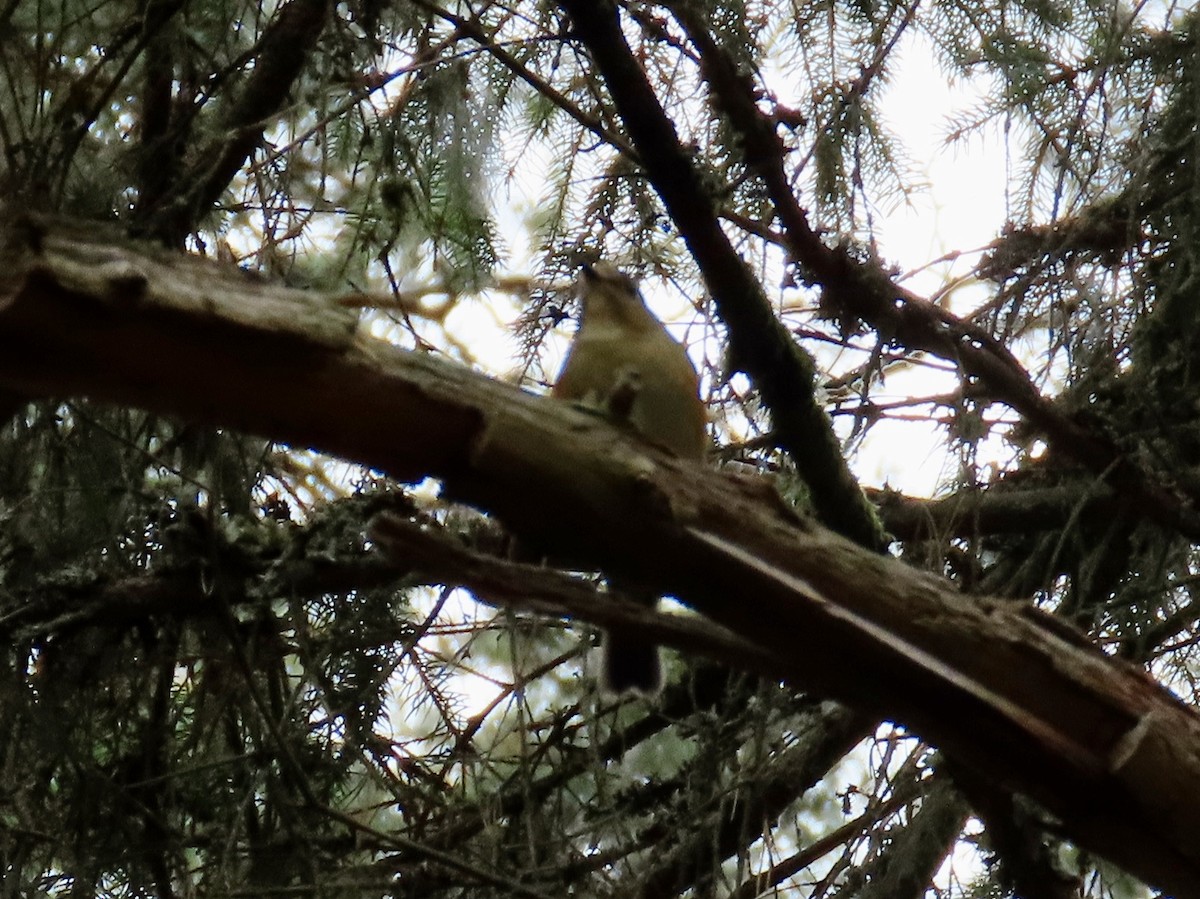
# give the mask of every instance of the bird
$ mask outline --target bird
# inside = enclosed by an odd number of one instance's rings
[[[578,327],[551,394],[618,419],[630,426],[643,438],[685,459],[703,460],[708,446],[707,412],[699,392],[699,378],[684,346],[673,338],[646,305],[635,280],[606,261],[583,265],[577,286],[582,309]],[[662,669],[657,645],[630,631],[610,631],[604,637],[601,683],[605,691],[618,696],[628,693],[653,696],[662,688]],[[656,605],[658,597],[642,588],[611,582],[609,586],[648,606]]]

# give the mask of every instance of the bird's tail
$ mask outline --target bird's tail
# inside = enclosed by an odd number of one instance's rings
[[[608,631],[604,636],[601,684],[605,691],[617,695],[632,693],[648,696],[656,695],[662,689],[663,675],[658,646],[631,629],[622,628]],[[657,602],[657,596],[643,592],[622,591],[630,598],[642,604],[653,607]]]

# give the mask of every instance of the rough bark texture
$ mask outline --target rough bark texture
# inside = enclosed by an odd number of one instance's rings
[[[439,476],[453,496],[498,515],[527,537],[606,571],[635,577],[673,595],[761,648],[777,675],[906,724],[993,783],[1028,794],[1059,817],[1066,834],[1175,896],[1200,896],[1200,719],[1136,667],[1105,656],[1061,623],[1009,602],[968,601],[946,583],[869,552],[792,513],[756,481],[727,477],[640,445],[593,415],[502,384],[427,354],[405,352],[358,335],[352,317],[330,297],[280,288],[225,267],[138,247],[91,230],[24,218],[5,220],[0,265],[0,388],[28,396],[80,395],[188,416],[339,454],[405,479]]]

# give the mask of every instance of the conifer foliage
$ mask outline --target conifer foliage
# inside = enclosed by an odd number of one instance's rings
[[[674,584],[627,534],[607,556],[559,521],[493,518],[487,498],[524,491],[531,510],[553,507],[534,480],[456,481],[487,449],[469,417],[390,422],[386,431],[440,451],[438,466],[376,465],[371,422],[349,435],[321,429],[323,409],[369,409],[373,380],[332,398],[319,392],[330,346],[444,362],[545,394],[570,336],[578,267],[603,258],[629,271],[697,363],[710,416],[710,473],[799,530],[809,522],[875,558],[894,556],[958,603],[1015,617],[1173,702],[1183,723],[1196,704],[1200,489],[1200,329],[1200,17],[1176,5],[1095,0],[742,0],[472,0],[12,0],[0,4],[0,855],[3,896],[1028,896],[1200,896],[1200,855],[1168,840],[1145,849],[1053,811],[1053,776],[1031,797],[1019,759],[1006,774],[963,746],[1002,734],[988,721],[938,725],[966,708],[903,702],[882,682],[876,699],[855,672],[892,670],[828,644],[809,670],[731,616],[656,618],[608,595],[606,569]],[[982,246],[939,233],[929,259],[898,258],[889,216],[928,190],[904,111],[915,58],[975,98],[945,111],[947,153],[987,144],[1003,162],[1003,214]],[[1088,779],[1062,784],[1077,806],[1160,808],[1165,833],[1194,818],[1194,781],[1171,783],[1200,756],[1185,726],[1160,766],[1097,718],[1095,744],[1116,746],[1096,774],[1153,769],[1138,797],[1087,795]],[[219,366],[183,373],[154,328],[180,336],[164,294],[189,310],[185,339],[223,359],[218,315],[256,322],[253,370],[289,373],[238,386],[263,410],[252,427],[222,406]],[[669,651],[661,696],[614,698],[597,691],[600,627],[650,627]],[[113,315],[79,304],[49,323],[81,361],[69,374],[15,361],[28,297],[96,291]],[[1062,679],[1069,664],[988,673],[970,686],[1031,732],[1059,735],[1085,704],[1030,710],[1005,685]],[[127,316],[151,305],[131,378],[86,379]],[[954,646],[908,654],[954,684],[963,657],[988,658],[966,635]],[[892,490],[880,467],[939,470],[923,493]],[[144,403],[150,372],[192,391],[189,401]],[[750,620],[762,583],[720,584]],[[287,311],[300,290],[322,303],[321,323]],[[25,264],[70,244],[72,265]],[[283,426],[309,413],[311,446]],[[301,338],[311,369],[293,377]]]

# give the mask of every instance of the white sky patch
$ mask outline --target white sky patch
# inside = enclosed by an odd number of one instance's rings
[[[878,105],[887,113],[888,124],[902,140],[927,188],[913,197],[911,205],[904,205],[884,214],[876,232],[886,257],[913,269],[947,253],[981,248],[994,240],[1006,218],[1006,193],[1005,148],[999,135],[987,132],[947,145],[948,120],[954,111],[976,106],[987,91],[984,85],[958,80],[951,82],[935,61],[933,48],[917,34],[903,44],[895,78],[885,89]],[[927,270],[914,277],[908,285],[919,293],[931,294],[945,285],[938,270]],[[968,256],[955,272],[961,275],[977,257]]]
[[[951,280],[966,275],[979,258],[975,251],[994,241],[1006,219],[1005,148],[998,135],[985,133],[952,145],[947,144],[948,122],[953,112],[978,105],[986,88],[962,80],[951,82],[937,64],[932,47],[916,34],[903,42],[893,81],[886,88],[878,103],[908,154],[925,189],[912,192],[909,202],[881,212],[876,221],[876,235],[883,257],[906,272],[920,269],[904,285],[921,296],[932,297]],[[919,496],[931,496],[957,462],[945,452],[945,428],[932,418],[927,429],[910,420],[878,422],[858,450],[854,468],[868,481]],[[915,368],[888,378],[871,393],[877,403],[948,392],[957,388],[957,377]],[[970,284],[951,298],[951,308],[959,315],[983,299],[985,288]],[[997,439],[986,446],[990,458],[1002,458],[1008,451]],[[964,255],[956,261],[922,269],[931,261],[961,250]],[[919,415],[923,407],[914,407],[909,415]],[[934,409],[931,417],[948,412]]]

